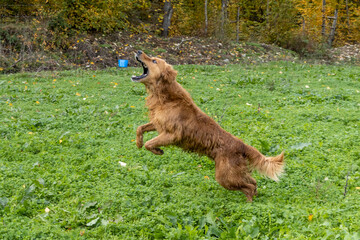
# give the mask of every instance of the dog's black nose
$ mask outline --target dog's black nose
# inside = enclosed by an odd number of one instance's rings
[[[140,50],[138,50],[137,55],[141,55],[142,53],[142,51]]]

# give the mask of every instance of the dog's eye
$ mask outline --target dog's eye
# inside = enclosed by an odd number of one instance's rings
[[[156,64],[157,64],[157,61],[156,60],[152,60],[153,63]]]

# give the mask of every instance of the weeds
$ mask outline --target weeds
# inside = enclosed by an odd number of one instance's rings
[[[164,156],[156,156],[143,149],[138,150],[134,143],[137,126],[148,122],[144,100],[146,96],[143,86],[130,82],[130,76],[141,71],[135,68],[94,71],[82,71],[46,72],[2,75],[0,81],[0,103],[1,109],[0,142],[0,234],[2,239],[55,239],[59,238],[116,239],[280,239],[359,239],[360,174],[359,155],[360,85],[357,67],[298,64],[280,62],[253,66],[176,66],[179,81],[190,93],[200,108],[221,123],[222,127],[268,155],[286,152],[286,171],[280,182],[276,183],[254,173],[259,185],[259,194],[250,205],[242,194],[225,190],[214,180],[214,163],[207,158],[187,153],[173,147],[166,147]],[[147,132],[145,141],[157,134]]]

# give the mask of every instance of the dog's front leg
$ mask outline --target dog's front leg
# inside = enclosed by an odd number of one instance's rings
[[[143,145],[143,134],[144,132],[155,131],[156,129],[152,122],[149,122],[149,123],[142,125],[137,128],[136,137],[136,144],[138,148],[141,148]]]
[[[157,155],[161,155],[165,152],[159,148],[157,147],[169,145],[173,144],[175,140],[175,136],[173,134],[165,133],[161,133],[161,134],[154,138],[150,140],[145,143],[145,148],[150,151]]]

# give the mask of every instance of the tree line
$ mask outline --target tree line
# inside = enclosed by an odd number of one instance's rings
[[[107,34],[122,31],[170,36],[184,36],[215,37],[223,40],[240,41],[258,41],[275,44],[289,48],[311,47],[311,44],[323,44],[330,46],[359,42],[360,38],[360,0],[2,0],[0,7],[0,13],[3,23],[12,19],[19,21],[26,21],[30,18],[36,19],[39,23],[44,24],[51,32],[98,33]]]

